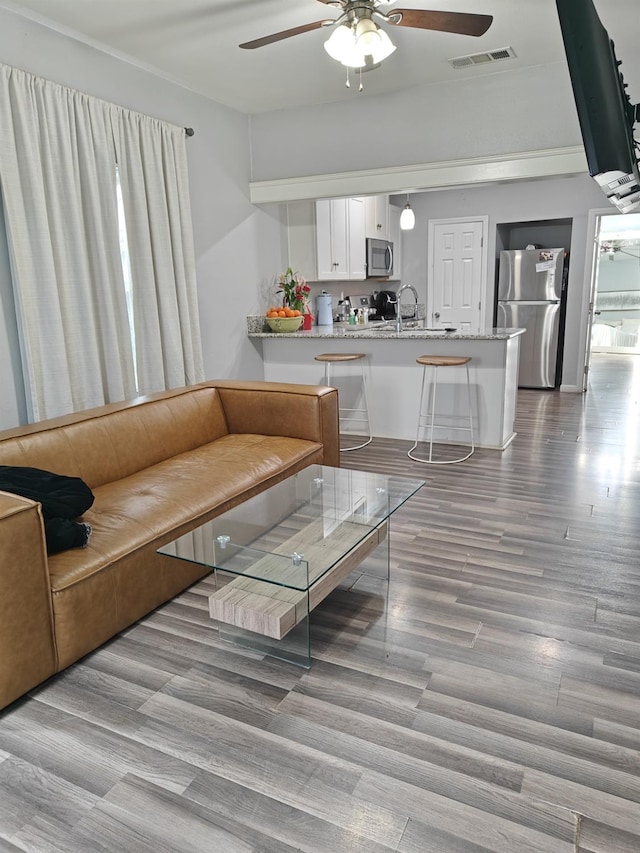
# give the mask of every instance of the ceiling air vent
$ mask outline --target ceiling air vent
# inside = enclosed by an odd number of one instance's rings
[[[488,63],[511,58],[516,56],[515,51],[510,47],[497,49],[464,56],[456,57],[449,60],[450,65],[455,69],[459,69]]]

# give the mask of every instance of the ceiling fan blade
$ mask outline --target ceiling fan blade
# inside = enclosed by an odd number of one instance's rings
[[[239,47],[246,49],[254,49],[319,28],[326,25],[335,23],[334,19],[318,21],[296,27],[247,42],[240,44]]]
[[[473,36],[481,36],[487,31],[493,20],[493,16],[489,15],[440,11],[400,9],[394,9],[388,13],[393,22],[400,26],[427,29]],[[402,15],[401,19],[397,21],[392,20],[397,15]]]

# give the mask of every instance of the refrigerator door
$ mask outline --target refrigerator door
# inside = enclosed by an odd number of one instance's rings
[[[502,328],[525,327],[526,331],[520,338],[519,378],[518,383],[519,387],[541,388],[555,388],[560,318],[560,302],[498,302],[497,327]]]
[[[562,291],[562,275],[564,260],[564,249],[537,249],[533,250],[520,250],[502,251],[500,255],[498,289],[498,301],[516,301],[520,300],[535,301],[551,301],[560,299]]]

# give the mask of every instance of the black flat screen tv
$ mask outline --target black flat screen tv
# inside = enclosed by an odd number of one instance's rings
[[[556,0],[562,36],[590,175],[596,180],[612,203],[623,213],[640,208],[640,176],[638,164],[638,144],[634,137],[634,126],[640,110],[630,101],[615,52],[614,44],[600,20],[592,0]]]

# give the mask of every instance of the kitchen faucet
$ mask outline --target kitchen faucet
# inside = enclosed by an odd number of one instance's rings
[[[398,290],[396,294],[396,298],[395,302],[396,306],[396,332],[401,333],[402,329],[401,293],[405,290],[410,290],[414,296],[415,300],[414,314],[413,319],[418,320],[418,294],[415,288],[409,284],[403,284]]]

